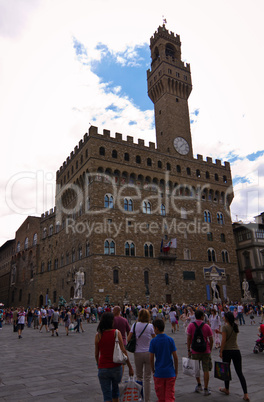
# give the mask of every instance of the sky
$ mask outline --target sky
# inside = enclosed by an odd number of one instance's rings
[[[15,237],[16,231],[28,215],[39,216],[54,206],[56,172],[86,133],[90,125],[97,125],[99,133],[108,128],[113,136],[115,132],[144,139],[146,144],[150,141],[155,142],[155,131],[153,105],[147,95],[146,71],[150,66],[149,40],[166,17],[168,30],[181,36],[182,60],[191,64],[193,89],[189,99],[189,105],[194,154],[200,154],[231,163],[235,196],[231,208],[233,221],[241,220],[245,222],[253,221],[255,216],[264,211],[264,139],[262,126],[264,83],[263,25],[264,4],[263,0],[191,0],[167,0],[161,4],[160,0],[151,0],[127,2],[115,0],[0,0],[0,143],[1,147],[0,170],[0,245]]]

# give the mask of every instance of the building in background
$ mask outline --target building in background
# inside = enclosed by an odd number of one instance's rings
[[[240,281],[241,283],[245,277],[249,284],[249,289],[252,297],[256,299],[257,302],[264,303],[264,213],[259,214],[261,215],[255,217],[255,223],[250,223],[246,224],[239,222],[235,222],[233,225],[234,234],[236,243],[236,247],[239,269]]]
[[[159,27],[150,40],[151,69],[147,71],[148,95],[155,105],[156,143],[147,144],[140,138],[136,144],[131,136],[124,137],[119,133],[112,134],[106,129],[101,135],[93,125],[59,169],[56,176],[57,184],[55,207],[38,218],[28,217],[16,235],[16,251],[12,257],[10,304],[43,305],[49,300],[54,304],[58,303],[58,299],[61,295],[68,301],[75,296],[75,285],[76,272],[84,272],[85,279],[82,291],[83,299],[96,303],[120,303],[124,301],[145,303],[174,302],[185,302],[192,303],[212,300],[211,281],[216,281],[221,299],[241,300],[241,290],[230,211],[233,194],[230,164],[199,155],[194,159],[189,116],[188,99],[192,89],[190,65],[181,61],[181,46],[180,37],[168,31],[164,25]]]

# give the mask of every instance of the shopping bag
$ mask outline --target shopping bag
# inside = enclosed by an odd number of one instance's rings
[[[231,376],[230,364],[225,362],[219,362],[215,361],[214,373],[214,377],[221,380],[225,381],[229,381],[232,379]]]
[[[197,360],[192,360],[188,358],[183,357],[182,360],[182,366],[183,374],[185,374],[192,377],[200,377],[200,370],[199,361]]]
[[[127,360],[127,357],[123,352],[120,347],[119,341],[118,338],[118,332],[116,329],[115,334],[115,343],[113,355],[113,362],[116,363],[125,364]]]
[[[129,377],[129,380],[123,383],[119,384],[120,402],[128,402],[142,401],[141,390],[142,392],[142,385],[138,384],[135,380],[134,377]]]

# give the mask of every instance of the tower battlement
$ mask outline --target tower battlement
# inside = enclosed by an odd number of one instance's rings
[[[158,39],[161,37],[175,43],[176,44],[180,46],[181,44],[180,39],[180,35],[174,34],[175,33],[171,31],[169,32],[166,28],[164,24],[163,26],[159,26],[157,30],[154,34],[150,39],[150,43],[151,47],[154,46]]]

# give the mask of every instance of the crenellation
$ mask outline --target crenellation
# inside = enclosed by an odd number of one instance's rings
[[[206,157],[206,159],[207,163],[211,163],[212,165],[212,157]]]
[[[155,143],[153,142],[149,142],[149,147],[151,150],[155,150]]]
[[[97,135],[98,133],[98,127],[94,126],[90,126],[89,131],[89,135]]]
[[[119,141],[123,141],[122,136],[122,134],[121,133],[117,133],[116,131],[115,136],[115,138]]]
[[[131,136],[127,136],[127,141],[128,143],[132,143],[133,145],[134,141],[134,138]]]
[[[217,159],[216,158],[215,163],[217,166],[221,166],[221,160]]]
[[[230,162],[226,161],[224,161],[224,166],[225,164],[226,169],[230,170]]]
[[[138,139],[138,145],[141,146],[145,146],[144,141],[143,139]]]
[[[110,130],[104,129],[103,130],[103,136],[107,138],[110,138]]]
[[[203,155],[199,154],[197,154],[197,160],[203,161]]]

